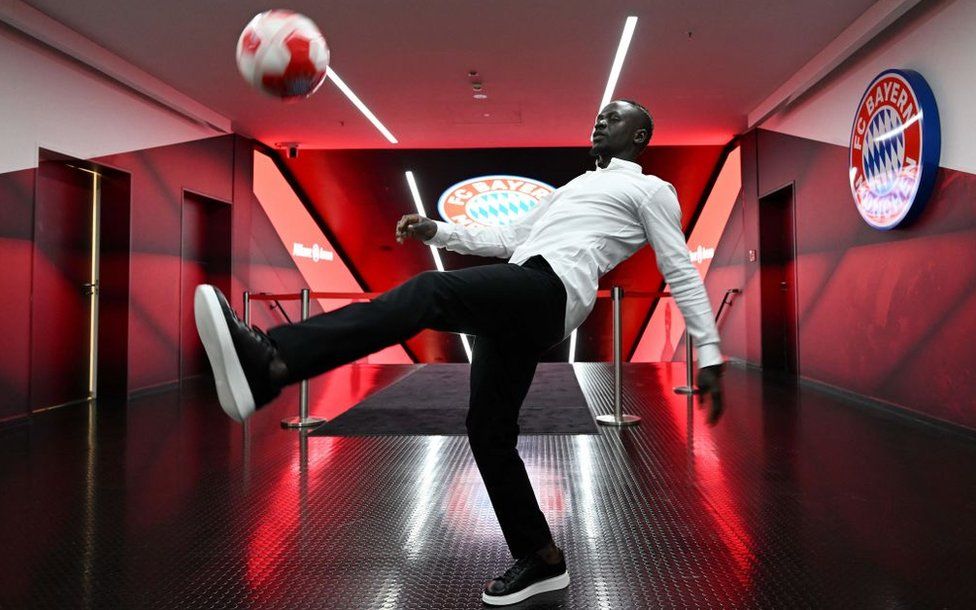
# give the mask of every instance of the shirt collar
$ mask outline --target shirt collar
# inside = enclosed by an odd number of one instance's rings
[[[606,168],[601,168],[597,166],[596,171],[621,170],[635,171],[639,173],[643,173],[643,168],[637,163],[620,159],[615,157],[613,157]]]

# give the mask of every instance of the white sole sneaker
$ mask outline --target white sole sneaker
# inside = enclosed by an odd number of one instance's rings
[[[195,291],[194,302],[194,315],[199,336],[210,362],[213,372],[220,405],[227,415],[238,422],[242,422],[255,412],[255,402],[233,343],[223,311],[214,288],[209,285],[198,285]]]
[[[518,592],[502,596],[491,596],[483,592],[482,598],[484,603],[496,606],[502,606],[515,604],[542,593],[559,590],[567,587],[570,581],[568,571],[558,576],[543,580],[533,584]]]

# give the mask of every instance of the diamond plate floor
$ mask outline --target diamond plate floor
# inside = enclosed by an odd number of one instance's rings
[[[481,583],[504,570],[510,561],[464,437],[310,437],[278,429],[278,420],[296,410],[292,391],[241,428],[223,417],[206,387],[132,400],[126,408],[69,408],[36,416],[30,425],[0,431],[0,608],[480,608]],[[636,429],[601,429],[599,435],[522,437],[519,446],[558,543],[565,548],[572,581],[570,588],[520,606],[539,608],[610,608],[763,607],[776,608],[973,607],[976,603],[976,522],[976,442],[872,411],[810,389],[793,387],[735,368],[727,376],[728,413],[717,429],[704,427],[700,412],[669,390],[684,377],[681,365],[632,365],[625,367],[625,410],[645,418]],[[358,385],[343,398],[335,393],[349,385],[350,371],[336,371],[328,394],[332,411],[405,375],[409,368],[367,367],[352,373]],[[594,414],[610,412],[611,369],[604,364],[577,364],[577,374]]]

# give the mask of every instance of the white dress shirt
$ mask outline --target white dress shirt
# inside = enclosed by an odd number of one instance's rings
[[[667,282],[697,348],[700,367],[722,363],[719,337],[708,298],[700,275],[692,263],[681,227],[681,209],[673,186],[657,177],[643,174],[641,165],[613,157],[607,167],[586,172],[552,193],[550,197],[519,223],[501,227],[472,227],[436,221],[436,235],[425,243],[464,254],[510,258],[511,263],[520,264],[535,255],[543,256],[563,283],[567,293],[565,336],[581,325],[594,307],[599,278],[648,243],[654,248],[659,269]]]

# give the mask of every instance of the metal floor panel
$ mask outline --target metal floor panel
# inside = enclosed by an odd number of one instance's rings
[[[278,429],[278,420],[296,409],[293,390],[241,428],[223,417],[207,387],[134,400],[124,408],[66,409],[36,416],[32,425],[0,431],[0,608],[331,608],[448,609],[481,608],[481,585],[511,563],[465,437],[311,437]],[[683,366],[626,365],[624,410],[644,417],[637,428],[601,429],[599,435],[523,436],[518,446],[558,543],[566,550],[571,586],[518,607],[540,608],[759,608],[972,607],[976,602],[976,525],[970,521],[976,507],[976,443],[891,417],[881,417],[833,397],[762,378],[754,372],[732,369],[727,377],[728,413],[717,428],[707,428],[699,411],[670,388],[683,382]],[[612,368],[584,362],[575,368],[594,415],[611,412]]]

